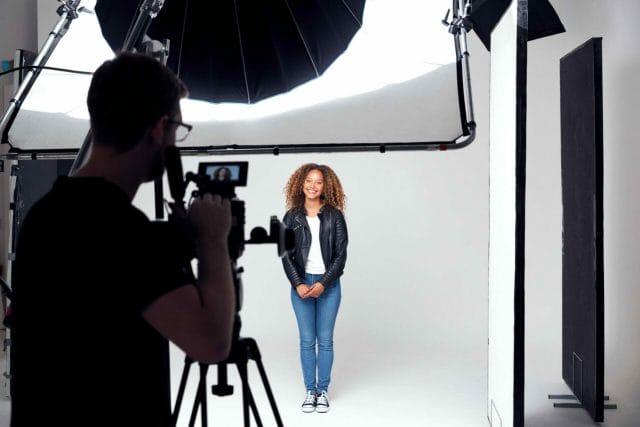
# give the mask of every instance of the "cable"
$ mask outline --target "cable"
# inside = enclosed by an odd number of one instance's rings
[[[43,69],[58,71],[73,73],[77,74],[92,75],[94,72],[75,70],[55,67],[43,66],[22,66],[20,67],[13,68],[3,72],[0,72],[0,76],[1,76],[18,71],[22,70]]]

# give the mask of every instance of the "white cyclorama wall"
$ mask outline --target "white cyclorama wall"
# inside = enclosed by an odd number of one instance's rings
[[[482,396],[485,390],[486,346],[487,171],[485,149],[472,145],[464,149],[447,152],[420,152],[258,155],[248,156],[196,156],[183,158],[184,171],[196,171],[199,161],[249,161],[248,186],[237,189],[238,197],[246,202],[246,235],[256,226],[268,228],[270,215],[277,215],[281,220],[285,211],[283,187],[292,171],[306,161],[329,164],[339,176],[347,194],[346,218],[350,237],[345,273],[342,279],[342,301],[336,328],[332,391],[343,401],[354,393],[368,395],[398,402],[394,407],[402,412],[358,411],[358,420],[345,418],[337,401],[331,424],[338,426],[368,424],[376,426],[387,425],[396,420],[409,427],[440,425],[459,427],[484,424],[486,420]],[[244,302],[242,312],[242,336],[254,337],[259,344],[281,410],[288,414],[299,411],[298,393],[289,401],[283,393],[283,380],[273,374],[284,364],[285,379],[302,387],[297,350],[297,331],[289,297],[290,289],[274,244],[248,245],[238,263],[246,269],[243,275]],[[153,218],[153,188],[145,184],[134,201]],[[422,390],[420,399],[430,410],[421,407],[403,408],[404,395],[415,389]],[[174,393],[177,386],[183,355],[174,351]],[[451,375],[442,382],[436,382],[444,365],[466,375]],[[252,375],[256,395],[263,393],[256,373]],[[169,198],[168,185],[164,194]]]
[[[406,13],[382,15],[384,3],[372,3],[366,6],[362,29],[357,33],[346,52],[320,77],[287,93],[251,105],[235,104],[209,104],[187,100],[182,103],[184,121],[196,125],[185,146],[200,147],[227,145],[273,146],[277,145],[418,142],[451,142],[462,134],[458,102],[454,44],[453,38],[437,17],[451,7],[450,0],[426,3],[414,0],[406,2]],[[88,115],[85,104],[86,94],[91,76],[44,70],[40,75],[23,104],[9,134],[11,143],[17,148],[25,150],[75,149],[81,145],[88,130]],[[92,71],[114,55],[102,37],[96,15],[81,13],[54,51],[47,65],[75,70]],[[371,66],[355,74],[350,71],[360,63],[350,59],[361,57]],[[338,91],[339,97],[331,99],[324,96],[331,91]],[[393,52],[413,52],[415,56],[407,58]],[[85,0],[81,3],[91,9],[93,0]],[[284,103],[298,105],[292,111]],[[424,19],[415,19],[425,12]]]
[[[517,96],[517,65],[518,51],[517,43],[518,1],[513,1],[492,32],[491,41],[490,117],[489,128],[490,135],[489,150],[490,186],[489,197],[489,272],[488,385],[487,416],[492,426],[514,426],[514,353],[515,339],[514,296],[516,272],[516,156],[518,125],[516,116]]]
[[[553,410],[545,394],[566,392],[561,369],[562,215],[560,152],[560,108],[559,59],[592,37],[603,37],[604,193],[605,391],[618,406],[618,410],[605,411],[605,422],[610,419],[614,427],[635,427],[640,416],[637,403],[640,399],[640,316],[637,304],[640,299],[640,262],[640,230],[637,223],[640,213],[640,179],[637,113],[640,109],[640,30],[637,25],[637,18],[640,14],[640,3],[635,0],[586,1],[551,0],[567,32],[528,43],[528,113],[527,122],[526,277],[526,414]]]

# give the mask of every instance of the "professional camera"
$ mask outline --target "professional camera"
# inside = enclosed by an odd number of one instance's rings
[[[277,252],[279,257],[283,256],[285,252],[292,249],[294,245],[294,235],[292,230],[286,228],[282,222],[277,219],[276,215],[270,217],[270,229],[268,233],[263,227],[256,227],[251,231],[249,240],[245,240],[245,202],[238,199],[235,193],[235,187],[246,186],[248,169],[248,162],[200,162],[197,174],[188,171],[183,179],[179,150],[174,147],[168,147],[165,153],[165,160],[171,193],[174,200],[174,209],[185,209],[183,199],[188,183],[193,182],[198,188],[192,192],[192,197],[200,197],[206,194],[219,195],[224,198],[229,199],[231,203],[232,225],[228,239],[229,253],[232,260],[237,260],[244,251],[245,244],[277,243]]]
[[[249,240],[245,241],[244,227],[245,223],[245,202],[238,199],[235,193],[235,187],[246,186],[248,167],[248,162],[239,161],[237,162],[203,162],[199,164],[197,176],[189,171],[186,175],[186,182],[194,182],[198,188],[191,195],[197,198],[205,194],[216,194],[231,201],[232,225],[229,237],[229,251],[231,259],[237,259],[242,255],[245,243],[253,244],[268,243],[277,243],[278,256],[282,256],[285,252],[293,247],[293,234],[273,215],[270,219],[270,233],[261,227],[257,227],[252,230]]]

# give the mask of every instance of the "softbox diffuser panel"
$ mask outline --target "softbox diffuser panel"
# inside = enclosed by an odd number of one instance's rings
[[[357,148],[357,144],[452,142],[463,134],[459,101],[454,39],[440,21],[451,4],[450,0],[427,1],[409,1],[385,14],[378,8],[386,2],[373,2],[365,7],[363,25],[345,52],[318,78],[283,94],[250,105],[226,103],[216,104],[193,100],[183,101],[183,120],[195,126],[182,148],[229,148],[276,147],[319,145],[330,147],[338,145]],[[18,150],[28,151],[55,150],[75,150],[80,148],[89,129],[85,100],[91,76],[58,71],[44,70],[38,78],[22,106],[9,132],[9,142]],[[81,12],[54,51],[47,65],[76,70],[94,71],[104,60],[113,57],[113,52],[102,36],[96,16]],[[355,70],[347,61],[357,64],[368,64],[365,69]],[[333,98],[324,97],[335,88],[340,94]],[[81,3],[91,9],[93,2],[86,0]]]
[[[514,0],[503,15],[492,34],[490,90],[490,135],[489,272],[488,389],[487,416],[492,426],[512,427],[523,427],[524,421],[524,194],[526,111],[526,22],[527,0]]]
[[[562,377],[595,422],[602,422],[604,417],[604,267],[603,244],[603,128],[602,91],[602,40],[595,37],[562,58],[560,62],[562,197],[563,207],[562,298]]]

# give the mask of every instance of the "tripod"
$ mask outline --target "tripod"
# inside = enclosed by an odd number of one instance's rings
[[[218,384],[212,386],[212,393],[219,396],[227,396],[233,394],[233,386],[227,383],[227,364],[236,364],[242,383],[242,395],[244,427],[250,427],[249,407],[258,427],[263,426],[249,383],[247,367],[250,358],[256,362],[277,426],[282,427],[283,425],[274,397],[269,384],[256,341],[252,338],[240,338],[234,344],[228,358],[224,361],[217,364]],[[204,427],[208,425],[206,402],[206,376],[210,365],[199,363],[200,378],[189,422],[190,427],[194,426],[197,413],[200,407],[202,426]],[[190,367],[193,362],[190,358],[186,357],[173,417],[174,425],[177,421],[180,406],[182,401]]]
[[[234,183],[216,183],[205,177],[195,178],[191,172],[187,174],[188,179],[194,181],[199,189],[194,195],[208,193],[221,195],[231,200],[231,211],[236,223],[229,232],[229,253],[235,293],[235,315],[233,327],[230,353],[226,359],[218,363],[218,384],[212,387],[212,393],[219,396],[225,396],[233,394],[233,387],[227,383],[227,365],[235,364],[242,382],[242,392],[244,427],[250,427],[249,408],[251,410],[258,426],[262,427],[262,423],[253,394],[249,385],[248,372],[248,361],[252,359],[256,362],[274,417],[279,427],[283,426],[267,377],[256,341],[252,338],[240,338],[241,321],[239,313],[242,305],[242,282],[240,276],[244,269],[237,266],[237,259],[242,255],[245,243],[257,244],[268,243],[277,243],[278,255],[282,256],[286,250],[290,250],[294,244],[293,232],[285,227],[272,215],[270,222],[270,234],[260,227],[253,228],[249,241],[244,240],[244,226],[245,210],[243,201],[237,200],[234,190],[234,185],[246,185],[246,161],[242,164],[229,164],[229,166],[244,168],[244,182],[238,180]],[[186,184],[183,179],[182,166],[178,149],[174,145],[165,149],[165,162],[171,193],[174,201],[172,210],[185,213],[184,200]],[[206,377],[209,365],[204,363],[199,363],[200,378],[189,423],[190,427],[194,425],[198,409],[200,409],[202,426],[207,427],[206,388]],[[193,360],[186,356],[172,419],[173,425],[177,424],[179,414],[189,373]],[[194,248],[187,242],[176,240],[175,247],[184,249],[180,252],[188,269],[193,277],[189,262],[194,256]],[[169,217],[170,222],[181,223],[180,216],[172,212]]]
[[[249,382],[248,373],[248,360],[255,361],[275,419],[278,427],[282,427],[283,425],[265,370],[257,343],[253,338],[239,336],[241,321],[237,311],[234,323],[232,344],[229,356],[224,361],[217,363],[218,384],[212,386],[212,394],[219,396],[227,396],[233,394],[233,386],[228,384],[228,373],[227,368],[229,364],[235,364],[242,382],[242,396],[244,427],[250,427],[249,408],[251,411],[258,427],[263,426]],[[209,365],[204,363],[198,363],[200,376],[197,391],[189,421],[189,427],[193,427],[199,408],[201,412],[201,423],[203,427],[207,427],[208,423],[206,399],[206,378]],[[193,360],[186,356],[173,415],[173,426],[177,424],[179,414],[189,373]],[[238,302],[239,278],[239,273],[243,270],[234,268],[234,282],[236,282],[236,299]]]

